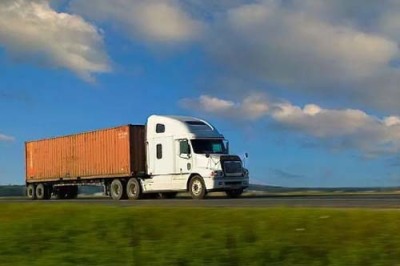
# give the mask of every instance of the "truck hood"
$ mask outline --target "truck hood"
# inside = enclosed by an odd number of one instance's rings
[[[205,169],[216,170],[222,170],[222,166],[221,162],[226,161],[241,161],[240,157],[235,155],[217,154],[210,154],[208,158],[207,158],[205,154],[195,154],[194,159],[196,162],[197,167]]]
[[[200,168],[204,169],[217,170],[222,170],[220,159],[221,155],[219,154],[211,154],[208,158],[203,154],[196,154],[194,159],[195,159],[197,167]]]

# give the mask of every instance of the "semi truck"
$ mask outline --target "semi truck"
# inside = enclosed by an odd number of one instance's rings
[[[193,199],[204,199],[208,192],[217,191],[225,192],[228,197],[239,197],[249,184],[249,172],[243,165],[242,158],[229,153],[229,143],[219,131],[207,121],[195,117],[151,115],[145,125],[126,125],[64,136],[25,142],[26,178],[26,189],[27,197],[33,200],[46,200],[54,196],[59,199],[72,199],[78,196],[78,187],[84,185],[100,185],[104,187],[104,193],[115,200],[128,199],[136,200],[151,195],[160,195],[166,198],[174,198],[178,192],[188,192]]]

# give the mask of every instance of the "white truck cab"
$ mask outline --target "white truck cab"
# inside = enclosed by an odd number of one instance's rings
[[[160,192],[166,195],[174,196],[178,191],[188,191],[194,199],[204,198],[208,191],[224,191],[230,197],[238,197],[249,184],[248,171],[243,166],[239,156],[229,154],[229,143],[215,127],[206,121],[194,117],[153,115],[148,118],[146,129],[147,176],[140,179],[142,193]]]

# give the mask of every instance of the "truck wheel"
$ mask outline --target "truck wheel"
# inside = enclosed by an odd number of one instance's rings
[[[192,178],[189,183],[189,190],[190,194],[193,199],[203,199],[206,195],[207,192],[206,189],[204,182],[201,176],[197,175],[193,177]]]
[[[26,192],[28,199],[32,200],[36,199],[35,186],[33,184],[29,184],[26,189]]]
[[[125,191],[123,183],[118,179],[114,179],[111,184],[110,186],[110,190],[111,196],[114,200],[120,200],[124,198],[125,196]]]
[[[226,195],[230,198],[236,198],[238,197],[243,193],[243,189],[233,189],[235,190],[230,190],[226,191]]]
[[[36,193],[36,198],[39,200],[44,200],[46,195],[46,191],[44,190],[46,190],[44,184],[39,184],[36,186],[35,195]]]
[[[129,199],[134,199],[132,200],[140,199],[142,195],[141,187],[139,182],[138,179],[134,178],[130,178],[127,184],[126,189],[126,193]]]

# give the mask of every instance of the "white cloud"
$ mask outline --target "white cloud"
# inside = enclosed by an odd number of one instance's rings
[[[271,113],[272,118],[279,122],[281,124],[316,137],[325,138],[354,134],[361,128],[370,123],[373,119],[365,113],[359,110],[350,109],[340,110],[332,110],[324,109],[314,104],[305,105],[304,108],[287,103],[277,103],[275,105],[274,112]]]
[[[199,102],[199,106],[208,112],[215,112],[219,113],[224,112],[228,112],[235,108],[236,108],[233,102],[231,101],[219,99],[215,97],[211,97],[206,95],[204,95],[200,97]]]
[[[81,0],[73,0],[71,4],[71,8],[74,12],[98,21],[110,21],[126,32],[130,37],[135,38],[139,37],[149,42],[168,43],[175,43],[191,41],[197,39],[201,32],[203,27],[203,23],[192,18],[181,6],[178,0],[118,0],[114,1],[102,0],[85,1]]]
[[[204,48],[206,61],[214,68],[223,70],[207,74],[208,84],[216,83],[215,77],[227,80],[247,80],[254,81],[250,86],[259,88],[260,92],[271,93],[272,88],[279,93],[283,90],[307,95],[309,101],[316,102],[321,99],[337,101],[354,106],[399,114],[400,85],[400,55],[398,43],[400,34],[400,4],[395,0],[369,1],[356,0],[352,1],[340,0],[334,1],[312,0],[224,0],[218,1],[180,0],[95,0],[91,1],[71,0],[70,7],[73,12],[102,23],[109,23],[136,41],[141,41],[152,45],[157,49],[160,45],[195,42]],[[230,89],[224,87],[219,87],[221,95]],[[235,96],[248,93],[244,91]]]
[[[40,64],[69,69],[77,74],[81,77],[87,80],[93,80],[92,74],[106,72],[110,71],[108,58],[103,49],[103,39],[98,29],[94,26],[78,16],[64,13],[59,13],[49,7],[49,2],[45,0],[2,0],[0,3],[0,45],[13,55],[21,60],[32,60]]]
[[[261,95],[251,95],[247,97],[240,103],[236,103],[232,101],[221,99],[207,95],[203,95],[196,99],[184,99],[180,101],[181,106],[185,108],[202,112],[216,114],[225,117],[234,118],[240,120],[252,120],[257,119],[265,115],[269,110],[269,105],[265,97]]]
[[[400,85],[400,52],[398,44],[400,40],[400,3],[396,0],[369,1],[355,0],[351,1],[341,0],[334,1],[312,0],[231,0],[211,1],[189,0],[95,0],[91,1],[79,0],[69,0],[69,10],[94,21],[113,25],[116,29],[134,40],[152,45],[156,50],[167,45],[195,42],[205,49],[205,61],[215,69],[222,69],[213,73],[207,73],[208,84],[215,82],[214,78],[255,81],[250,86],[259,88],[259,91],[271,93],[272,88],[279,93],[284,90],[301,94],[313,102],[323,99],[334,102],[339,101],[348,105],[399,114]],[[219,93],[227,92],[227,88],[221,86]]]
[[[377,23],[377,26],[382,33],[392,38],[397,41],[400,41],[400,35],[399,37],[400,27],[400,4],[397,9],[393,9],[389,11],[383,16],[380,19]]]
[[[353,149],[361,151],[364,155],[373,156],[388,154],[392,154],[400,152],[400,117],[396,116],[389,116],[381,119],[356,109],[326,109],[314,104],[310,104],[306,105],[302,108],[287,102],[278,101],[273,103],[266,98],[259,95],[251,95],[240,102],[229,101],[205,95],[196,99],[185,99],[183,102],[183,107],[205,113],[209,113],[223,117],[227,117],[245,121],[266,118],[270,119],[275,123],[283,130],[296,134],[300,134],[315,138],[322,144],[337,149]]]
[[[327,78],[331,80],[340,74],[344,78],[351,78],[366,77],[389,62],[398,51],[397,44],[391,40],[372,34],[365,33],[349,26],[333,25],[323,21],[316,17],[311,17],[286,9],[275,1],[264,1],[263,3],[247,5],[228,11],[226,25],[235,38],[242,34],[242,38],[238,38],[239,44],[256,49],[247,52],[255,57],[250,57],[251,62],[245,60],[243,68],[251,67],[250,63],[256,63],[256,67],[265,74],[285,81],[290,77],[294,78],[311,79],[318,83]],[[232,52],[228,45],[221,53]],[[279,63],[275,68],[273,62]],[[238,48],[233,44],[233,49]],[[322,66],[321,71],[316,71]]]
[[[0,133],[0,142],[10,142],[15,140],[15,139],[14,137],[5,135]]]
[[[348,103],[375,107],[383,110],[400,113],[398,102],[400,95],[397,85],[400,81],[400,70],[392,66],[393,62],[399,59],[399,47],[393,35],[385,34],[382,28],[377,27],[372,29],[364,25],[366,19],[358,13],[342,1],[334,15],[327,13],[327,7],[337,5],[325,3],[331,1],[287,1],[279,0],[271,1],[266,0],[229,9],[216,19],[206,45],[216,62],[232,73],[264,82],[266,89],[272,83],[288,90],[306,93],[315,99],[321,97],[331,100],[333,96]],[[348,9],[355,13],[353,20],[346,20]],[[400,28],[396,28],[397,36],[400,32]],[[378,16],[387,16],[383,13]]]
[[[369,115],[360,110],[350,109],[339,110],[329,109],[324,109],[318,106],[312,105],[307,105],[303,108],[287,103],[277,103],[271,115],[271,117],[282,126],[288,130],[296,132],[317,138],[336,148],[345,149],[356,149],[361,150],[364,154],[372,156],[386,154],[393,154],[400,152],[400,117],[394,116],[385,117],[382,119]],[[312,108],[313,112],[309,113]]]
[[[389,116],[384,119],[384,124],[387,126],[393,126],[400,125],[400,117],[396,116]]]
[[[248,119],[257,119],[267,114],[270,108],[267,98],[264,95],[260,94],[251,94],[245,98],[240,106],[242,111]]]

